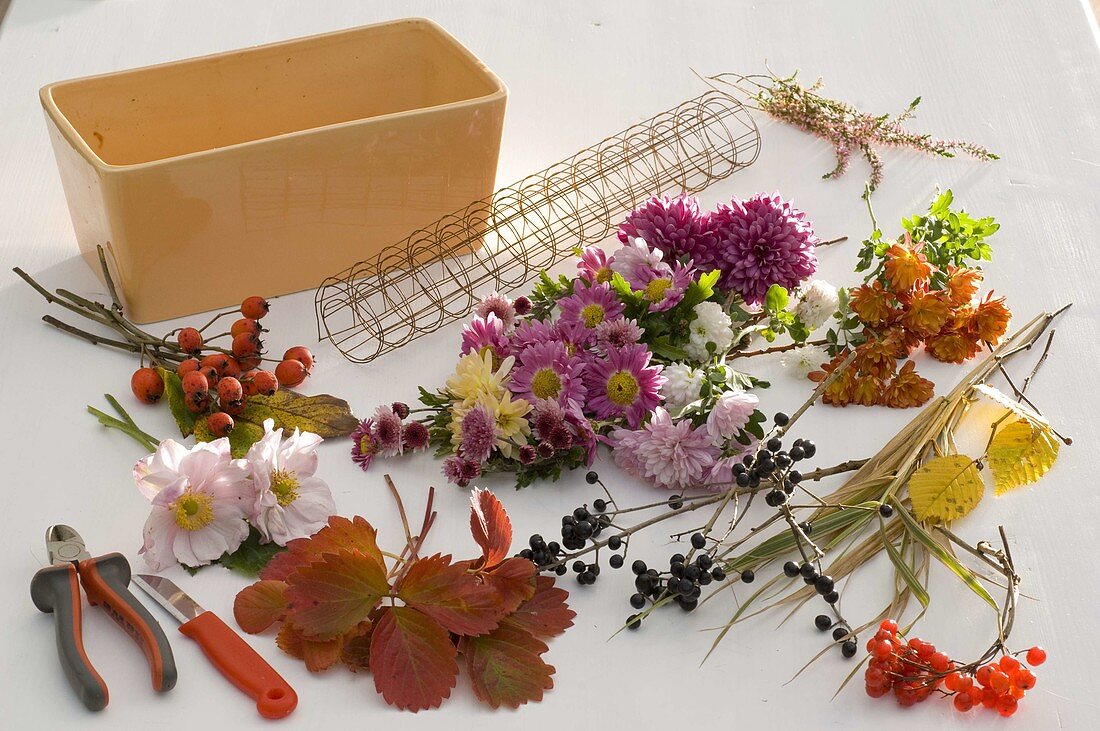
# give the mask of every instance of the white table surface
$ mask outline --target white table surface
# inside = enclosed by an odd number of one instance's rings
[[[498,180],[506,183],[701,91],[689,67],[706,72],[802,69],[806,76],[824,75],[828,90],[871,111],[898,110],[919,93],[925,100],[915,127],[981,142],[1004,155],[996,164],[924,158],[905,151],[886,152],[886,181],[874,200],[880,222],[923,209],[935,186],[950,186],[967,209],[1002,221],[987,279],[1023,319],[1071,299],[1075,307],[1060,321],[1052,355],[1031,395],[1075,442],[1039,486],[985,502],[956,529],[971,540],[990,537],[1005,523],[1024,583],[1013,646],[1045,645],[1052,657],[1009,728],[1095,728],[1100,606],[1094,544],[1100,504],[1094,477],[1097,438],[1097,225],[1100,221],[1100,61],[1095,24],[1080,0],[891,2],[524,3],[510,2],[285,2],[14,0],[0,34],[0,270],[20,265],[47,285],[102,296],[102,289],[75,253],[75,243],[36,92],[45,83],[405,16],[430,16],[456,35],[508,83],[510,95]],[[154,696],[140,652],[97,610],[85,613],[86,649],[112,690],[109,709],[93,716],[76,701],[57,664],[51,619],[33,609],[27,587],[46,559],[41,534],[55,521],[78,526],[92,552],[122,551],[139,567],[140,530],[148,510],[128,477],[139,450],[121,434],[105,433],[83,409],[107,391],[128,398],[129,358],[57,334],[38,320],[49,308],[13,275],[0,275],[0,383],[2,507],[0,726],[6,729],[89,728],[239,729],[262,725],[250,704],[211,669],[191,642],[173,640],[181,679],[172,694]],[[906,710],[864,696],[859,680],[830,700],[851,665],[831,651],[791,684],[786,681],[824,645],[809,606],[782,627],[774,614],[743,623],[706,664],[699,665],[713,635],[700,631],[724,621],[731,604],[716,601],[697,614],[663,613],[639,633],[609,638],[629,611],[630,576],[606,570],[596,587],[571,587],[577,626],[550,644],[556,685],[543,702],[512,712],[491,712],[476,704],[464,678],[443,709],[411,716],[385,707],[369,679],[337,669],[319,678],[279,652],[270,636],[248,638],[298,690],[301,701],[287,728],[417,728],[550,729],[593,723],[631,728],[832,727],[999,727],[1003,720],[986,710],[962,718],[941,701]],[[764,145],[756,165],[705,192],[702,201],[778,188],[811,214],[822,236],[865,236],[870,228],[859,195],[866,171],[858,160],[840,182],[819,180],[834,162],[822,142],[760,117]],[[363,415],[378,402],[414,398],[416,384],[440,384],[455,358],[456,326],[367,366],[352,366],[323,344],[310,390],[342,394]],[[812,409],[800,433],[818,439],[821,465],[871,454],[916,411]],[[979,653],[994,631],[990,612],[936,569],[923,634],[960,657]],[[384,466],[364,476],[346,457],[347,442],[323,447],[320,474],[332,484],[341,514],[364,514],[395,541],[401,532],[381,479]],[[554,530],[560,515],[593,496],[580,476],[517,493],[495,481],[521,536]],[[442,485],[432,548],[470,552],[464,491]],[[169,574],[206,607],[230,618],[233,595],[246,581],[216,567],[192,578],[178,570]],[[313,342],[312,292],[280,298],[268,322],[278,343]],[[844,611],[853,620],[876,613],[890,587],[882,560],[845,592]],[[441,485],[437,462],[423,456],[388,465],[409,504],[417,506],[428,484]],[[794,409],[810,389],[761,362],[756,372],[773,375],[776,387],[762,395],[767,409]],[[852,283],[853,246],[823,253],[822,275],[837,284]],[[653,493],[622,478],[605,462],[599,469],[622,500],[639,503]],[[167,410],[134,408],[140,423],[157,436],[173,433]],[[673,551],[656,533],[635,543],[634,554],[654,560]],[[928,367],[944,392],[962,371]]]

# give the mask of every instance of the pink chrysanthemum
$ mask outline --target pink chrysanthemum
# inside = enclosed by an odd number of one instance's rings
[[[643,277],[646,272],[657,270],[665,266],[662,252],[650,246],[642,238],[635,238],[616,251],[611,265],[614,272],[618,274],[636,290],[644,287],[646,281]]]
[[[537,343],[555,342],[560,340],[560,335],[554,324],[545,321],[530,319],[532,320],[522,320],[516,327],[512,334],[511,352],[518,357],[522,350]]]
[[[471,460],[466,459],[459,456],[452,456],[443,461],[442,471],[444,475],[449,481],[462,487],[468,486],[470,480],[477,478],[481,473],[481,468],[479,464]]]
[[[656,269],[644,269],[638,272],[639,289],[648,303],[650,312],[658,312],[670,309],[680,302],[692,280],[692,269],[689,261],[688,266],[677,262],[674,267],[663,265]]]
[[[697,199],[682,194],[674,198],[666,196],[651,198],[630,214],[619,228],[618,237],[621,242],[629,243],[635,238],[640,238],[664,254],[667,261],[678,261],[694,260],[701,269],[710,269],[714,263],[716,236],[708,216],[700,213]]]
[[[718,253],[715,265],[723,272],[718,286],[725,291],[737,291],[748,304],[760,304],[771,285],[778,284],[790,290],[812,275],[818,266],[814,248],[819,241],[804,213],[783,200],[777,192],[771,196],[759,194],[747,200],[733,199],[729,206],[720,205],[713,216],[718,238]]]
[[[564,324],[573,324],[583,326],[585,333],[586,342],[590,342],[594,335],[596,327],[602,323],[620,316],[624,308],[622,303],[607,284],[596,284],[589,286],[577,286],[573,294],[558,301],[558,306],[561,312],[560,322]]]
[[[493,417],[483,405],[479,404],[473,407],[463,416],[460,426],[460,442],[458,450],[458,454],[467,459],[480,464],[488,459],[496,443],[496,431]]]
[[[410,421],[404,425],[402,434],[403,448],[414,452],[426,449],[430,440],[430,434],[428,428],[423,423],[415,421]]]
[[[657,407],[650,422],[638,431],[616,430],[611,437],[615,447],[616,463],[632,474],[650,479],[659,487],[678,490],[700,485],[707,478],[719,455],[705,428],[695,429],[690,420],[674,421],[664,407]]]
[[[476,316],[463,326],[462,335],[461,355],[465,355],[471,352],[482,354],[488,349],[492,352],[495,360],[500,361],[510,354],[509,340],[505,332],[505,325],[495,314],[489,313],[486,317]]]
[[[494,291],[482,299],[474,309],[474,314],[483,318],[487,318],[489,314],[495,315],[503,324],[505,330],[510,329],[514,323],[517,313],[513,302],[506,296]]]
[[[379,453],[383,456],[389,457],[401,454],[403,450],[402,435],[402,421],[389,406],[380,406],[376,409],[373,419],[373,437]]]
[[[611,261],[604,250],[594,246],[589,246],[582,251],[577,263],[580,278],[589,284],[609,282],[612,277]]]
[[[565,425],[565,409],[557,400],[541,399],[534,403],[530,420],[535,432],[541,440],[546,440],[554,429]]]
[[[651,411],[659,405],[661,398],[659,392],[666,379],[661,374],[662,366],[650,366],[651,352],[643,345],[636,345],[623,348],[610,350],[605,358],[595,358],[586,365],[585,378],[588,391],[588,407],[598,420],[624,416],[631,428],[637,428]]]
[[[597,447],[602,438],[596,432],[593,428],[590,421],[585,417],[579,403],[570,400],[565,411],[566,422],[572,429],[574,437],[574,444],[584,447],[586,456],[586,466],[591,466],[595,460]]]
[[[759,400],[757,396],[742,390],[734,390],[722,394],[716,401],[707,419],[706,424],[713,441],[719,445],[737,437],[748,423],[752,415],[759,405]]]
[[[638,343],[643,335],[643,331],[633,319],[620,318],[602,323],[596,328],[596,344],[605,352],[611,348],[621,348]]]
[[[373,435],[373,420],[367,419],[360,422],[358,426],[350,435],[352,443],[351,454],[353,461],[365,471],[369,468],[378,451],[378,446]]]
[[[584,401],[585,389],[582,378],[584,363],[578,356],[569,354],[564,344],[560,342],[548,342],[533,345],[523,350],[520,365],[513,370],[509,388],[515,394],[532,403],[540,399],[551,399],[564,403],[569,399]]]

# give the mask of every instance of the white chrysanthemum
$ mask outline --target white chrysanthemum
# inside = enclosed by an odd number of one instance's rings
[[[660,392],[664,399],[664,405],[672,413],[678,413],[683,407],[699,398],[700,390],[704,377],[704,372],[683,363],[675,363],[663,369],[662,373],[667,379]]]
[[[738,389],[723,394],[719,397],[707,419],[706,425],[710,436],[714,444],[720,446],[725,444],[727,440],[736,438],[740,432],[749,422],[750,418],[759,404],[759,399],[753,394]]]
[[[824,280],[813,280],[802,292],[794,312],[810,331],[816,330],[826,323],[836,311],[839,305],[838,289]]]
[[[831,360],[823,347],[812,345],[805,345],[783,353],[780,359],[781,364],[795,377],[804,378],[811,372],[819,369],[821,365]]]
[[[732,320],[719,304],[710,301],[701,303],[694,308],[695,317],[690,324],[689,342],[684,345],[684,350],[694,359],[701,363],[709,361],[713,356],[707,348],[707,342],[716,344],[716,353],[723,353],[729,349],[733,341]]]

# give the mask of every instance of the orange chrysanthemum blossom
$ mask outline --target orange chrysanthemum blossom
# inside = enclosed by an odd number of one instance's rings
[[[934,384],[929,380],[922,377],[915,373],[915,365],[914,361],[908,361],[902,367],[897,374],[887,385],[883,393],[881,403],[892,408],[908,408],[924,405],[934,394]]]
[[[851,394],[856,368],[850,364],[845,370],[838,374],[836,378],[828,385],[822,395],[823,403],[836,406],[845,406],[853,401]],[[812,372],[807,376],[811,380],[819,383],[826,380],[829,376],[846,357],[848,353],[844,351],[822,366],[821,370]]]
[[[879,403],[884,391],[884,381],[877,377],[870,375],[862,375],[854,380],[850,392],[852,402],[864,406],[873,406]]]
[[[959,307],[969,304],[978,290],[983,278],[982,273],[977,269],[953,266],[949,268],[944,289],[948,302],[954,307]]]
[[[992,291],[976,308],[970,324],[982,340],[991,344],[995,345],[1006,332],[1011,318],[1011,312],[1005,304],[1005,297],[993,299]]]
[[[923,252],[921,244],[914,245],[907,232],[903,243],[895,243],[888,248],[885,255],[885,275],[893,290],[898,293],[906,291],[917,285],[926,283],[932,272],[932,266]]]
[[[937,292],[929,292],[919,288],[908,296],[904,304],[904,311],[898,320],[905,328],[925,338],[932,336],[939,332],[947,322],[951,314],[951,308],[941,295]]]
[[[892,326],[883,333],[883,339],[891,346],[894,357],[898,359],[902,359],[906,358],[920,346],[923,340],[921,336],[900,326]]]
[[[958,330],[948,330],[925,341],[925,351],[938,361],[960,364],[973,357],[977,354],[981,347],[978,337],[966,328]]]
[[[855,288],[851,292],[850,306],[864,324],[874,326],[885,322],[892,318],[894,311],[891,305],[892,295],[884,289],[881,283],[877,281],[869,285],[865,284]]]
[[[856,357],[853,361],[853,365],[861,375],[867,375],[879,378],[888,378],[895,373],[897,365],[896,353],[897,347],[895,342],[877,338],[873,338],[858,346]]]

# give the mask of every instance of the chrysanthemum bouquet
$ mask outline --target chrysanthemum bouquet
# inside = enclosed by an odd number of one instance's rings
[[[353,436],[353,457],[365,470],[376,456],[390,456],[434,446],[449,480],[463,486],[486,472],[513,472],[520,487],[593,462],[599,443],[611,446],[621,467],[668,489],[730,483],[733,463],[764,431],[756,397],[747,392],[761,383],[730,365],[759,336],[771,341],[784,334],[801,343],[836,310],[836,290],[823,283],[802,287],[816,269],[815,246],[820,243],[804,213],[774,194],[735,200],[706,213],[688,196],[652,198],[628,216],[619,229],[620,247],[609,253],[594,247],[577,251],[576,275],[554,278],[544,271],[531,296],[512,300],[496,292],[484,298],[463,330],[458,365],[441,390],[420,392],[421,408],[412,413],[403,403],[380,407]]]

